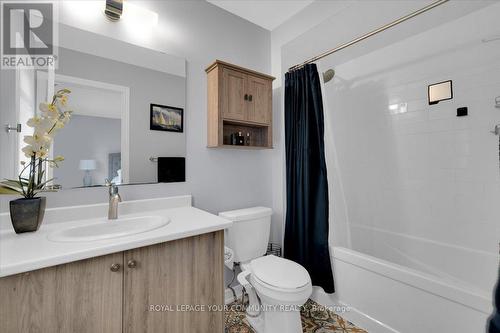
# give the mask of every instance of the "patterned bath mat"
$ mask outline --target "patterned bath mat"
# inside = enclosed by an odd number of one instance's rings
[[[368,332],[355,326],[355,325],[344,319],[340,316],[325,308],[312,300],[308,300],[301,309],[302,324],[303,332],[306,333],[369,333]],[[230,305],[230,310],[225,313],[225,321],[226,333],[256,333],[247,322],[243,308],[236,302]]]

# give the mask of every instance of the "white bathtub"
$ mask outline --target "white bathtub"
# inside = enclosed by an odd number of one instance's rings
[[[476,333],[485,332],[487,318],[493,312],[492,296],[440,279],[435,276],[369,256],[365,254],[341,247],[331,247],[331,251],[335,282],[336,294],[328,295],[318,288],[314,290],[312,298],[321,304],[328,306],[339,305],[348,305],[351,310],[341,315],[345,318],[366,329],[371,333],[383,332],[418,333]]]

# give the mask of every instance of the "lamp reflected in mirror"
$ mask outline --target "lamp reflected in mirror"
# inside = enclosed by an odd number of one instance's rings
[[[83,184],[84,187],[87,187],[92,186],[93,182],[92,171],[96,170],[97,166],[97,164],[95,160],[80,160],[79,167],[80,170],[84,171]]]

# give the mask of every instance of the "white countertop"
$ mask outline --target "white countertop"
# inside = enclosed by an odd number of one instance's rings
[[[91,219],[54,223],[44,223],[37,232],[19,234],[15,234],[12,228],[0,231],[0,277],[6,276],[89,258],[146,246],[225,229],[231,226],[232,222],[190,206],[165,209],[140,211],[119,216],[122,218],[136,216],[162,216],[170,219],[170,223],[160,228],[145,232],[128,236],[103,240],[80,242],[57,242],[51,241],[46,237],[52,232],[63,229],[87,224],[96,221]]]

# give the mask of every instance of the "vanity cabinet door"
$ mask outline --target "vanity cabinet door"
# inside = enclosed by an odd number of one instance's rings
[[[222,111],[224,119],[240,120],[244,120],[246,112],[248,95],[246,88],[247,75],[241,72],[227,68],[223,68],[222,71],[223,78],[222,83],[223,86],[222,91]]]
[[[44,332],[65,333],[69,332],[90,333],[107,333],[122,332],[122,296],[123,276],[122,271],[123,253],[107,255],[6,277],[0,279],[0,333],[37,333]],[[115,272],[111,271],[110,267],[115,264],[119,264],[120,268]]]
[[[134,333],[142,332],[197,333],[204,333],[209,332],[220,333],[224,331],[224,314],[221,308],[224,304],[223,257],[223,231],[220,231],[132,250],[125,252],[124,293],[124,315],[123,332]],[[219,306],[219,311],[209,311],[209,306]]]
[[[252,122],[264,124],[270,124],[272,113],[272,81],[255,76],[249,75],[248,80],[249,102],[248,107],[247,120]]]

